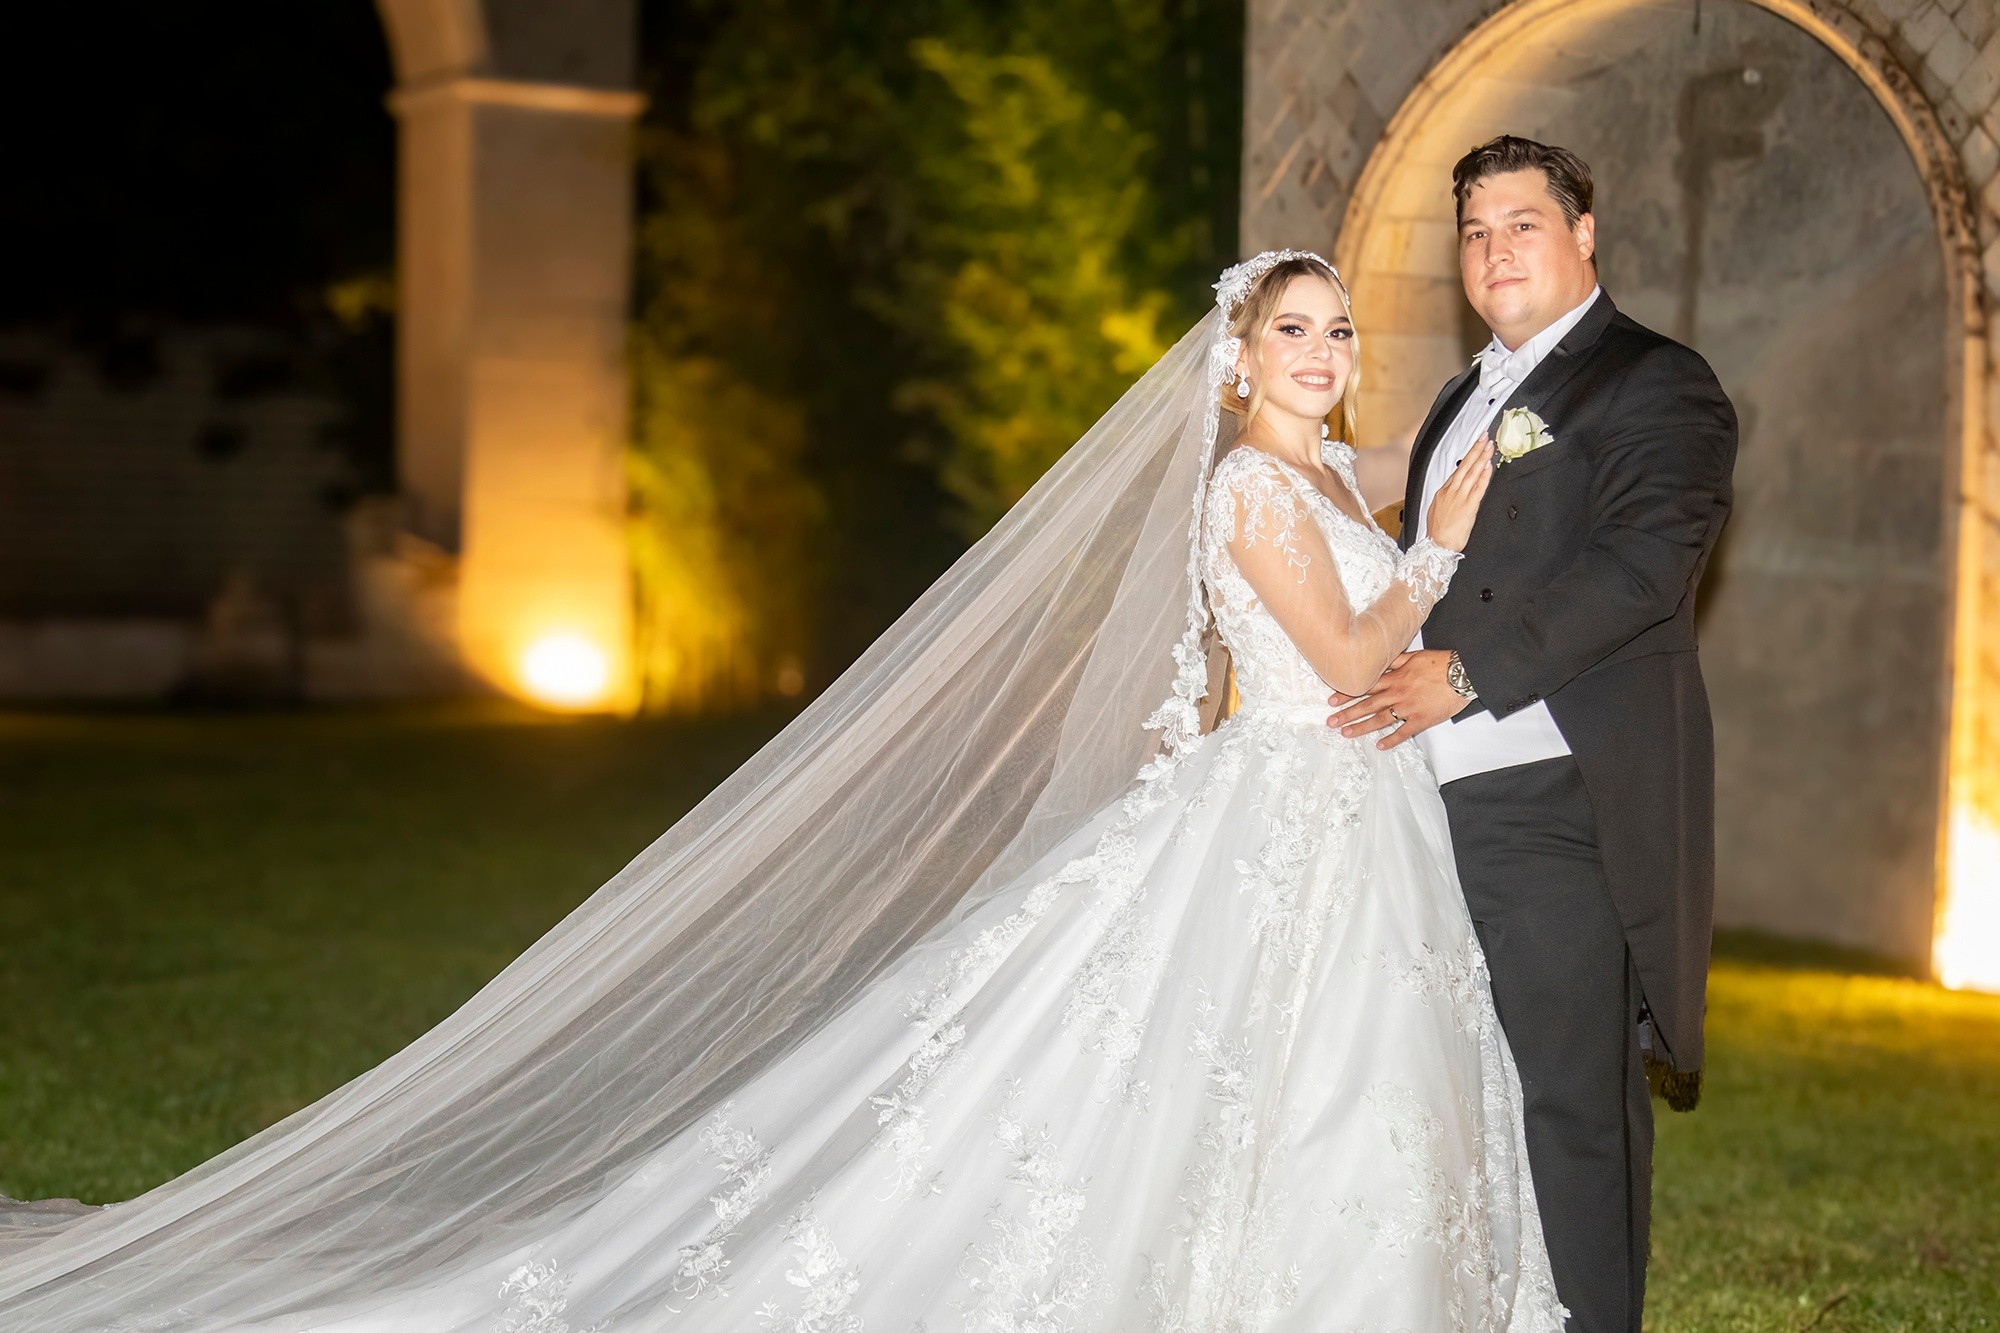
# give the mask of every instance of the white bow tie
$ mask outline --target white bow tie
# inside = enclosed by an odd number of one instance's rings
[[[1477,361],[1479,366],[1481,389],[1490,386],[1495,380],[1505,378],[1518,387],[1532,371],[1535,363],[1525,344],[1520,349],[1510,352],[1496,342],[1491,342],[1478,353]]]

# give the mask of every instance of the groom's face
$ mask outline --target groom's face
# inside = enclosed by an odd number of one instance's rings
[[[1546,175],[1537,168],[1488,176],[1473,185],[1460,211],[1459,236],[1462,280],[1467,299],[1505,346],[1516,348],[1581,303],[1595,287],[1594,217],[1584,213],[1572,227],[1549,189]]]

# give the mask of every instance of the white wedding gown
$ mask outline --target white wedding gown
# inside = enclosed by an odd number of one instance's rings
[[[1307,514],[1352,608],[1399,596],[1397,546],[1267,455],[1238,448],[1216,468],[1204,522],[1202,573],[1239,681],[1241,709],[1177,763],[1150,765],[1122,801],[955,929],[904,956],[815,1034],[576,1215],[517,1251],[388,1299],[275,1327],[564,1333],[771,1328],[806,1333],[1113,1330],[1536,1331],[1562,1328],[1523,1149],[1521,1095],[1456,878],[1441,799],[1415,745],[1385,753],[1327,728],[1327,689],[1249,588],[1226,542],[1239,523],[1303,568],[1298,517]],[[1330,444],[1326,456],[1353,489],[1350,450]]]

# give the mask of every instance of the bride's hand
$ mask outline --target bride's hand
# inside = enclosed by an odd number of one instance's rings
[[[1463,551],[1471,533],[1480,504],[1492,478],[1494,445],[1489,437],[1482,437],[1465,456],[1447,479],[1432,502],[1425,531],[1433,542],[1452,551]]]

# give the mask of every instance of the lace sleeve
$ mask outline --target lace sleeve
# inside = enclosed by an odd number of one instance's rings
[[[1460,556],[1424,538],[1398,562],[1396,577],[1372,604],[1358,609],[1350,605],[1332,552],[1293,482],[1276,462],[1241,449],[1217,467],[1207,522],[1210,538],[1224,549],[1258,600],[1329,687],[1351,696],[1367,692],[1395,655],[1405,650],[1434,602],[1442,596]]]
[[[1233,554],[1262,549],[1270,563],[1281,563],[1303,578],[1313,562],[1312,553],[1303,548],[1301,536],[1313,526],[1291,482],[1275,462],[1246,448],[1234,450],[1219,464],[1211,484],[1205,520],[1205,541],[1211,551],[1227,549]],[[1330,554],[1320,563],[1330,566]]]
[[[1445,594],[1453,574],[1463,557],[1461,553],[1439,545],[1427,535],[1419,538],[1398,560],[1395,579],[1407,588],[1410,599],[1418,604],[1420,621]]]

